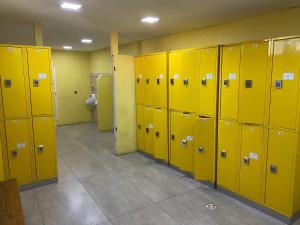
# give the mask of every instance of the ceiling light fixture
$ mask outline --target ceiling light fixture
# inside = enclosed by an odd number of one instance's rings
[[[78,4],[63,2],[60,7],[63,9],[72,10],[76,10],[76,11],[82,8],[82,5]]]
[[[89,44],[93,42],[93,40],[91,39],[82,39],[81,42],[87,44]]]
[[[71,50],[72,48],[72,46],[63,46],[63,49],[67,50]]]
[[[141,22],[148,23],[152,24],[155,23],[159,22],[160,19],[157,17],[144,17],[146,18],[142,18],[141,21]]]

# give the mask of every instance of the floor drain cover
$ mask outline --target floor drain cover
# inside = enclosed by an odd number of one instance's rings
[[[215,210],[217,208],[215,204],[211,203],[210,203],[206,205],[207,208],[211,210]]]

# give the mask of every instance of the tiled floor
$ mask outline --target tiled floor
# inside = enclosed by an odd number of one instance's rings
[[[129,154],[121,157],[113,156],[114,140],[112,133],[98,133],[95,126],[91,124],[76,125],[59,127],[57,131],[57,140],[59,163],[59,183],[46,186],[22,192],[21,196],[27,225],[154,225],[277,225],[281,223],[227,196],[190,179],[175,171],[137,153]],[[218,207],[214,210],[210,210],[205,206],[209,203],[213,203]]]

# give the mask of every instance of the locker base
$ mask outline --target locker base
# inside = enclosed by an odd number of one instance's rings
[[[283,215],[271,209],[261,205],[257,203],[243,197],[239,195],[221,187],[217,187],[217,190],[231,197],[248,205],[270,216],[286,224],[292,225],[299,217],[300,219],[300,211],[296,213],[293,217],[290,218]]]
[[[193,178],[194,178],[193,174],[190,172],[183,171],[179,168],[177,166],[173,165],[170,163],[170,168],[171,168],[179,172],[188,177]]]
[[[155,158],[154,157],[153,155],[146,153],[141,150],[137,150],[137,152],[145,156],[146,157],[156,161],[157,162],[164,165],[169,166],[169,163],[167,161]]]
[[[58,179],[56,176],[55,178],[47,179],[49,180],[40,181],[33,183],[19,186],[19,190],[22,191],[23,191],[27,190],[32,189],[43,186],[55,183],[58,183]]]

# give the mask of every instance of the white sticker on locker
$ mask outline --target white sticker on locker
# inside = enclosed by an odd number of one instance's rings
[[[174,79],[179,79],[179,74],[174,74],[173,78],[174,76]]]
[[[46,79],[47,77],[46,73],[39,73],[38,75],[39,79]]]
[[[143,76],[144,75],[140,74],[139,73],[138,78],[142,78]]]
[[[148,128],[152,129],[153,128],[153,124],[150,124],[149,123]]]
[[[164,75],[162,74],[160,74],[159,77],[161,79],[163,79]]]
[[[193,139],[193,137],[191,136],[187,136],[186,139],[188,141],[192,141]]]
[[[17,146],[18,149],[22,149],[26,147],[26,144],[24,143],[18,143]]]
[[[283,73],[283,80],[294,80],[294,73],[290,73],[286,72],[287,73]]]
[[[256,160],[258,160],[258,154],[250,152],[250,158]]]
[[[235,80],[236,78],[236,74],[234,73],[229,73],[228,78],[230,80]]]
[[[206,74],[206,79],[213,79],[213,75],[211,73],[207,73],[209,74]]]

